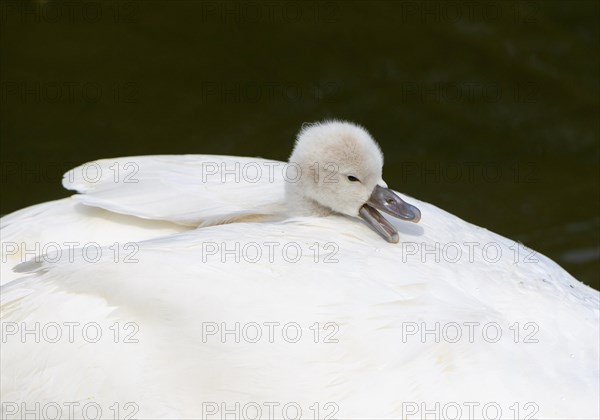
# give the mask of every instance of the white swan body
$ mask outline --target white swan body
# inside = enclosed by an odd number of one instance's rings
[[[77,171],[65,175],[65,185],[82,194],[22,210],[2,219],[3,262],[1,388],[3,416],[16,419],[26,409],[60,406],[65,419],[69,402],[76,415],[88,404],[101,407],[104,418],[135,413],[135,418],[253,418],[259,409],[261,418],[293,418],[299,408],[302,418],[411,418],[452,417],[457,406],[463,418],[493,417],[498,408],[503,418],[599,418],[599,293],[577,281],[554,262],[490,231],[470,224],[427,203],[408,198],[423,213],[418,225],[387,218],[400,234],[400,244],[389,244],[358,220],[341,215],[276,217],[285,203],[285,179],[281,172],[264,170],[257,181],[222,179],[221,170],[202,180],[208,163],[274,165],[268,160],[189,155],[124,158],[94,162],[106,174],[115,175],[109,168],[133,162],[139,168],[134,183],[117,182],[107,177],[93,183],[81,181]],[[30,250],[35,242],[96,242],[104,247],[97,262],[80,251],[55,253],[18,265],[16,274],[8,271],[27,257],[4,244],[26,243]],[[123,252],[115,260],[115,248],[127,253],[134,261],[125,262]],[[135,254],[124,246],[133,241]]]

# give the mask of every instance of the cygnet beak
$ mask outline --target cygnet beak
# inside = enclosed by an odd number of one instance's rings
[[[377,210],[382,211],[392,216],[400,219],[417,223],[421,217],[421,211],[416,207],[407,203],[394,193],[391,189],[377,185],[373,191],[368,201],[359,209],[359,216],[372,228],[390,243],[399,243],[399,235],[394,226],[385,219]]]

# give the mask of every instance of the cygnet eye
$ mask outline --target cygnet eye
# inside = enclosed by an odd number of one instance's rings
[[[357,178],[351,175],[348,175],[347,178],[349,181],[354,182],[359,182],[361,181]]]

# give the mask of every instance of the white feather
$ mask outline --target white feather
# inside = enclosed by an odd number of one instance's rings
[[[406,197],[423,212],[419,226],[389,218],[400,233],[401,244],[388,244],[359,220],[334,213],[324,217],[292,217],[249,223],[242,220],[257,214],[277,215],[284,197],[284,177],[256,182],[200,182],[202,162],[218,161],[229,164],[265,161],[211,156],[159,156],[97,161],[103,171],[115,162],[139,164],[138,183],[128,184],[103,180],[93,185],[76,177],[64,184],[83,193],[71,199],[36,206],[3,218],[2,228],[11,241],[92,240],[105,246],[100,260],[91,264],[79,251],[73,258],[42,258],[19,265],[16,270],[28,275],[2,286],[2,321],[1,400],[32,408],[36,403],[98,403],[107,415],[116,402],[141,418],[226,418],[223,409],[238,410],[235,417],[242,416],[243,407],[261,406],[266,419],[270,402],[279,418],[284,404],[295,404],[302,409],[302,418],[315,418],[316,402],[321,418],[335,410],[335,418],[426,418],[423,410],[458,405],[466,419],[469,404],[500,406],[503,418],[522,417],[535,410],[535,418],[599,418],[599,295],[540,253],[525,261],[530,251],[507,239],[466,222],[427,203]],[[63,339],[56,343],[22,336],[22,328],[55,323],[62,326],[69,322],[98,325],[103,337],[93,344],[76,329],[73,342]],[[457,324],[464,335],[457,343],[444,336],[408,334],[414,328],[444,329]],[[115,261],[111,242],[135,241],[134,262]],[[298,325],[303,336],[297,343],[289,343],[292,333],[283,336],[282,326]],[[498,324],[502,338],[492,343],[481,329]],[[247,334],[221,336],[223,327],[233,329],[237,322]],[[457,244],[463,255],[454,262],[452,253],[448,244]],[[473,343],[465,335],[469,330],[465,323],[476,323]],[[252,327],[258,325],[263,337],[252,343]],[[294,263],[296,253],[282,251],[285,246],[301,249],[301,257]],[[273,325],[273,342],[268,341],[269,325]],[[220,330],[216,335],[206,335],[216,325]],[[238,222],[215,226],[215,220]],[[124,342],[127,334],[139,342]],[[254,261],[256,248],[263,253]]]

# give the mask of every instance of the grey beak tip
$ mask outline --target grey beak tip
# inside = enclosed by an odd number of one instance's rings
[[[419,209],[415,207],[414,208],[413,212],[414,210],[415,215],[412,221],[412,222],[417,223],[421,220],[421,213]]]

